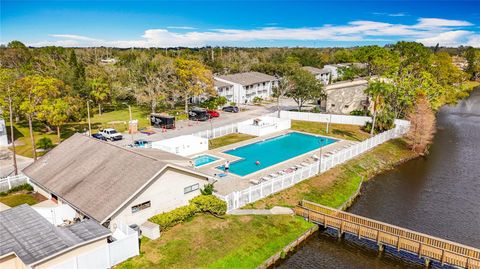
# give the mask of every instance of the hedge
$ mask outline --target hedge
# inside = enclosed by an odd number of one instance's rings
[[[224,215],[226,212],[227,207],[226,203],[215,196],[213,195],[202,195],[194,198],[189,202],[194,205],[200,210],[198,211],[211,213],[215,215]]]
[[[149,221],[158,224],[162,230],[165,230],[187,220],[192,217],[197,213],[201,212],[205,213],[206,212],[216,215],[225,215],[227,206],[225,202],[213,195],[201,195],[196,197],[191,200],[189,205],[180,207],[168,212],[156,215],[150,218]]]

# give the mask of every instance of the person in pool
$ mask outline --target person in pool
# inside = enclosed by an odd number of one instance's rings
[[[255,161],[255,163],[257,166],[261,164],[260,161],[256,160],[258,161]]]
[[[228,173],[229,172],[229,168],[230,162],[227,160],[224,165],[224,169],[225,173]]]

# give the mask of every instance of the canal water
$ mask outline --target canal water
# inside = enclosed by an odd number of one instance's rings
[[[419,158],[408,162],[387,173],[377,176],[364,185],[361,195],[348,211],[364,216],[475,247],[480,248],[480,88],[478,88],[466,99],[461,101],[455,106],[442,107],[437,116],[437,131],[429,155],[425,158]],[[326,231],[312,238],[296,253],[278,267],[283,268],[414,268],[419,266],[404,262],[389,254],[381,254],[352,240],[340,240]]]

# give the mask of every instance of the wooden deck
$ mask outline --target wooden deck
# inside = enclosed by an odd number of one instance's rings
[[[295,208],[295,213],[306,218],[310,221],[324,226],[325,227],[337,229],[340,237],[344,233],[348,233],[377,242],[380,251],[382,251],[384,245],[394,246],[399,251],[401,250],[416,254],[425,259],[427,266],[430,260],[435,260],[445,264],[471,269],[480,269],[480,249],[478,249],[435,237],[403,228],[342,211],[307,201],[302,201],[301,205]]]

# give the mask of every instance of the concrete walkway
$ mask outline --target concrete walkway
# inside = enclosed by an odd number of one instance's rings
[[[268,209],[236,209],[229,212],[229,214],[234,215],[292,215],[295,213],[294,212],[291,208],[276,206],[271,209],[267,210]]]

